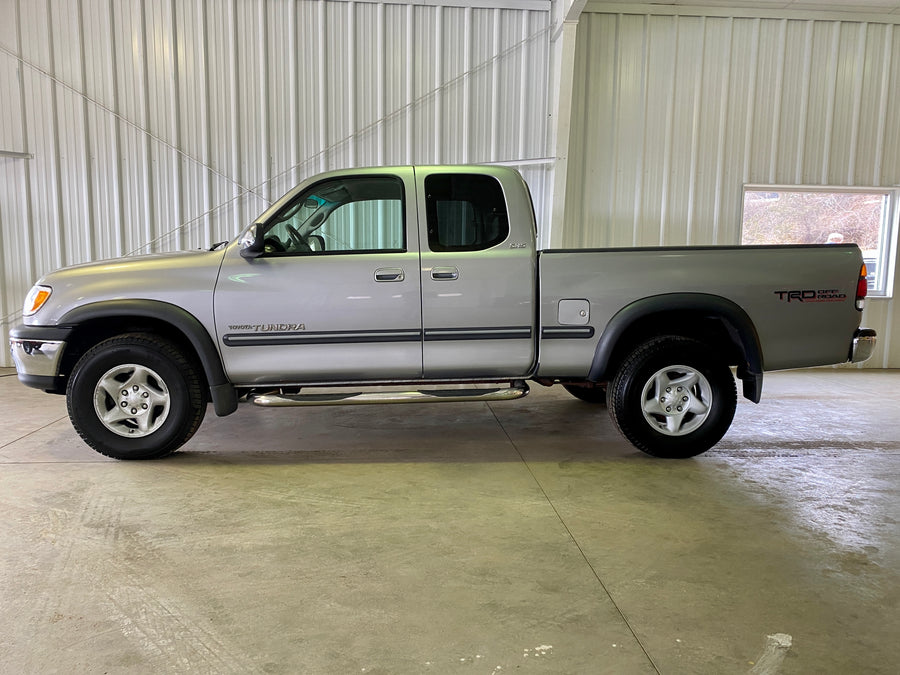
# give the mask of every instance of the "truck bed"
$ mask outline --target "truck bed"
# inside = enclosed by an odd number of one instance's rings
[[[543,341],[539,375],[585,377],[585,364],[590,363],[605,326],[608,331],[616,316],[638,302],[658,308],[669,306],[677,311],[692,299],[724,300],[745,312],[757,334],[764,371],[830,364],[848,360],[847,349],[859,321],[858,313],[845,307],[854,303],[862,258],[856,245],[792,245],[617,249],[546,250],[539,253],[541,327],[572,325],[572,317],[560,317],[560,302],[583,299],[589,302],[589,316],[583,325],[598,327],[591,336],[580,339]]]

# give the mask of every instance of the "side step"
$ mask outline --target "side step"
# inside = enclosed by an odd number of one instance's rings
[[[495,401],[515,400],[525,396],[530,392],[527,383],[521,381],[512,383],[508,387],[456,389],[426,389],[402,392],[398,391],[343,392],[310,394],[283,394],[271,393],[250,396],[250,401],[256,405],[267,407],[318,406],[331,405],[361,405],[411,403]]]

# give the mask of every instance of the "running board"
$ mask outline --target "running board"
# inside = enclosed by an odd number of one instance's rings
[[[249,400],[256,405],[267,407],[319,406],[330,405],[360,405],[383,404],[447,402],[469,402],[478,401],[485,402],[515,400],[525,396],[530,392],[526,382],[516,382],[507,387],[475,389],[433,389],[399,392],[346,392],[311,394],[279,394],[275,393],[252,395]]]

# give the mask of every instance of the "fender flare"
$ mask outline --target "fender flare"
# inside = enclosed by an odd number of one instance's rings
[[[601,335],[596,347],[591,368],[588,377],[589,381],[603,381],[612,375],[608,370],[613,353],[620,340],[636,322],[653,315],[665,312],[699,312],[721,321],[732,340],[740,349],[747,366],[738,367],[738,377],[743,381],[743,395],[757,404],[761,398],[762,380],[764,366],[759,337],[752,321],[744,309],[732,301],[720,296],[700,293],[676,293],[653,296],[638,300],[622,308],[612,317]]]
[[[212,338],[197,318],[182,308],[164,301],[139,299],[121,299],[95,302],[80,306],[65,313],[58,321],[58,325],[75,327],[90,320],[130,317],[139,317],[150,318],[164,322],[172,326],[185,336],[197,354],[209,385],[211,399],[217,416],[225,416],[237,410],[237,394],[224,371],[220,357]]]

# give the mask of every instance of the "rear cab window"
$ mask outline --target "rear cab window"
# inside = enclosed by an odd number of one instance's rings
[[[466,251],[476,251],[488,249],[506,240],[509,235],[509,222],[503,190],[496,178],[487,175],[471,174],[441,174],[431,174],[425,178],[426,212],[429,250],[437,252]]]

